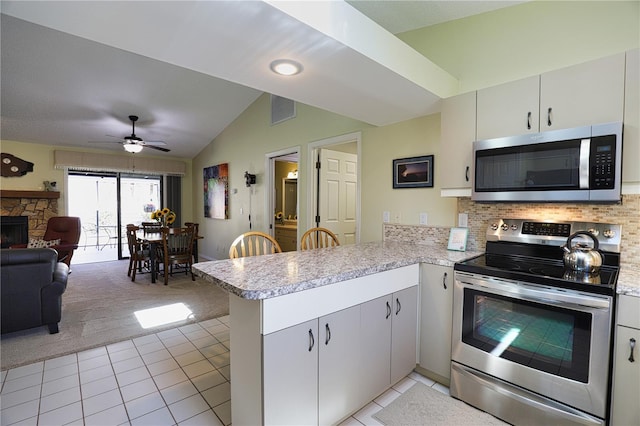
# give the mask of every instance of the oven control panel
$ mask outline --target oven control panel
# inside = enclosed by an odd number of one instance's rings
[[[525,219],[491,219],[487,228],[486,241],[507,241],[534,244],[560,246],[564,245],[569,237],[577,231],[587,231],[597,238],[600,250],[619,253],[621,240],[621,225],[613,224],[589,222],[557,221],[552,221]]]
[[[570,236],[571,228],[571,224],[567,223],[560,223],[538,222],[525,221],[522,225],[522,234],[555,236],[568,237]]]

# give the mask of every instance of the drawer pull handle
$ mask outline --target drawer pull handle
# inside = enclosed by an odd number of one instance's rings
[[[326,336],[325,341],[325,345],[329,345],[328,344],[331,339],[331,331],[329,326],[327,322],[325,325]]]
[[[551,121],[552,113],[552,109],[550,106],[548,109],[547,122],[548,126],[551,126],[552,124],[552,119]]]
[[[312,329],[309,329],[309,346],[308,351],[311,352],[315,344],[315,340],[313,334]]]
[[[468,183],[469,181],[469,173],[470,167],[468,166],[466,166],[465,177],[465,179]]]
[[[387,313],[385,319],[388,319],[391,314],[391,307],[388,301],[386,303]]]
[[[630,344],[630,356],[628,360],[631,362],[632,362],[636,361],[634,359],[633,353],[636,342],[637,341],[633,338],[631,338],[630,341],[629,346]]]
[[[396,298],[396,304],[397,306],[395,314],[398,315],[401,310],[401,306],[400,302],[398,298]]]
[[[443,286],[446,291],[447,288],[446,281],[447,277],[447,273],[445,272],[443,276],[443,281],[442,279]]]
[[[531,128],[531,118],[532,114],[530,110],[527,115],[527,129],[530,130]]]

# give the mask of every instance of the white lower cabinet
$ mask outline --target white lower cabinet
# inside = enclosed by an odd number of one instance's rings
[[[359,365],[360,359],[360,306],[357,306],[263,336],[264,416],[265,424],[280,425],[302,425],[317,424],[326,425],[336,423],[355,406],[360,403]]]
[[[269,366],[263,370],[264,387],[269,390],[264,393],[264,412],[265,424],[313,425],[318,422],[318,320],[313,320],[264,336],[263,341],[264,365]]]
[[[391,377],[390,384],[394,384],[412,371],[416,366],[417,338],[417,317],[418,287],[414,286],[393,294],[392,317],[391,348]]]
[[[612,399],[611,425],[616,426],[640,425],[640,367],[640,298],[631,296],[620,295],[617,308],[618,316],[616,328],[614,356],[614,373]]]
[[[319,332],[320,340],[318,344],[319,357],[318,362],[318,424],[323,425],[337,424],[346,414],[359,407],[361,390],[358,380],[360,376],[359,364],[360,358],[360,305],[319,318]]]
[[[416,364],[417,296],[417,285],[310,321],[268,334],[263,336],[263,373],[264,423],[270,425],[303,425],[312,424],[327,425],[337,423],[381,393],[413,370]]]
[[[421,301],[420,318],[420,338],[419,365],[429,377],[448,386],[450,378],[452,320],[454,268],[431,264],[421,264],[421,274],[420,297]]]
[[[266,299],[246,299],[230,293],[229,302],[231,337],[231,375],[232,421],[235,426],[274,425],[323,425],[339,423],[391,386],[393,376],[400,377],[412,372],[416,364],[417,287],[419,283],[419,266],[415,264]]]
[[[392,298],[390,294],[362,304],[361,309],[362,344],[361,373],[360,383],[365,393],[360,405],[362,406],[389,387],[390,383],[391,349],[391,336]],[[384,372],[387,374],[371,374],[371,372]]]
[[[360,365],[361,377],[359,381],[362,395],[360,405],[365,404],[411,372],[416,367],[417,331],[417,298],[418,290],[417,285],[386,296],[372,300],[361,305],[361,352],[362,356]]]

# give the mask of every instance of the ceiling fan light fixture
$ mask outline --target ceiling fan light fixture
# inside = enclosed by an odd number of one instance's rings
[[[138,153],[142,151],[143,147],[143,146],[133,143],[129,143],[131,144],[124,144],[123,146],[125,150],[126,151],[130,153]]]
[[[299,63],[295,61],[287,59],[278,59],[271,62],[270,67],[273,72],[277,74],[286,76],[290,76],[298,74],[303,71],[303,66]]]

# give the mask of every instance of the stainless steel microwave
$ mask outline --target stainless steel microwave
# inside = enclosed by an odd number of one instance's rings
[[[478,141],[473,142],[474,170],[472,192],[472,200],[480,201],[533,202],[620,202],[621,196],[622,122],[617,122],[583,127]]]

